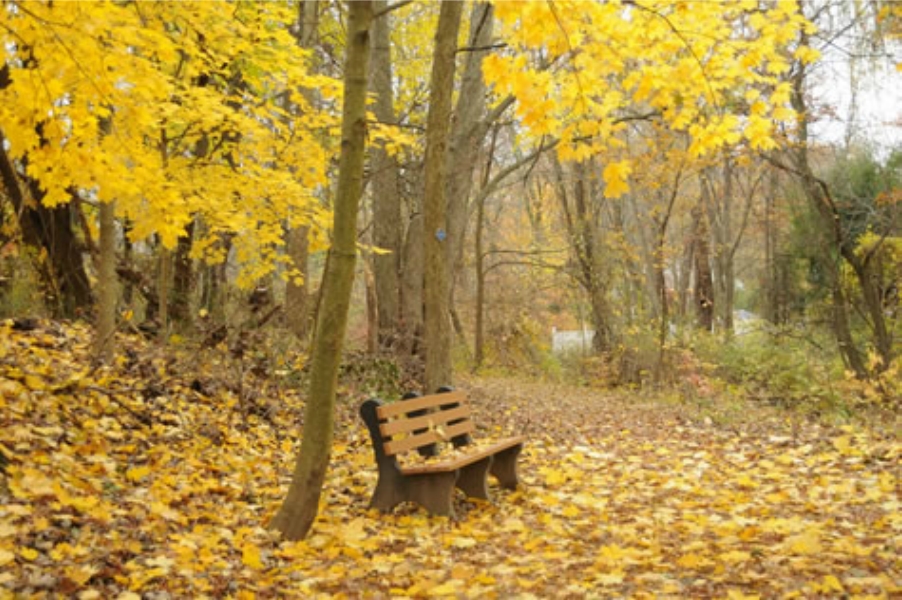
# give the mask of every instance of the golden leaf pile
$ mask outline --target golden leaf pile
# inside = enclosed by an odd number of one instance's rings
[[[468,383],[481,438],[524,428],[530,437],[521,459],[522,488],[514,493],[493,488],[493,503],[459,500],[456,520],[428,516],[415,507],[402,507],[389,516],[366,509],[377,474],[367,433],[355,413],[360,398],[341,398],[336,444],[321,516],[308,540],[284,543],[264,527],[284,496],[296,446],[302,399],[264,381],[252,382],[260,394],[241,412],[228,359],[213,350],[205,355],[187,347],[161,350],[138,339],[121,338],[122,356],[114,370],[90,370],[86,327],[43,323],[38,330],[24,333],[3,325],[0,334],[0,452],[7,463],[0,477],[0,597],[145,598],[403,597],[498,598],[667,597],[893,597],[902,593],[900,566],[899,443],[895,437],[856,427],[837,428],[758,415],[725,428],[697,418],[689,409],[603,395],[580,388],[482,379]]]

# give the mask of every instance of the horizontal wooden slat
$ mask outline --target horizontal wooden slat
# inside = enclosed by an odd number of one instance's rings
[[[464,393],[459,391],[423,396],[396,402],[378,407],[377,414],[381,421],[418,410],[425,409],[437,408],[443,405],[457,403],[466,404],[466,397]]]
[[[475,451],[439,462],[432,462],[402,467],[401,470],[406,475],[446,472],[453,471],[476,462],[486,457],[515,446],[524,442],[525,438],[521,436],[506,439],[486,447],[480,447]]]
[[[391,456],[432,444],[432,443],[449,441],[454,437],[464,434],[473,432],[475,428],[472,421],[468,419],[464,422],[453,425],[443,426],[442,428],[444,435],[440,435],[435,429],[431,429],[425,432],[419,434],[411,435],[402,439],[389,441],[384,444],[384,450],[386,455]]]
[[[445,425],[451,421],[459,419],[469,419],[470,415],[470,408],[462,405],[456,408],[448,410],[441,410],[417,417],[407,418],[403,417],[380,424],[380,430],[383,436],[388,437],[403,433],[407,433],[426,428],[433,428]]]

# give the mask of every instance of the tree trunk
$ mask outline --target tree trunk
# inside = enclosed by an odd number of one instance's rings
[[[694,297],[696,309],[698,328],[709,332],[713,332],[714,320],[714,288],[710,257],[709,240],[709,231],[707,217],[701,205],[697,205],[692,212],[694,225],[695,245],[695,280]]]
[[[365,148],[367,75],[369,58],[369,35],[373,12],[372,2],[362,0],[348,4],[348,43],[345,63],[341,150],[333,218],[333,242],[327,267],[323,277],[322,303],[318,316],[311,362],[311,378],[305,413],[303,437],[287,496],[270,525],[289,540],[299,540],[308,533],[316,516],[331,452],[337,379],[353,284],[356,258],[356,220],[360,197],[362,193]]]
[[[418,356],[423,353],[424,305],[424,254],[425,250],[424,231],[424,218],[420,212],[410,218],[403,254],[403,264],[401,282],[401,334],[400,348],[403,355]]]
[[[474,350],[474,371],[481,367],[485,358],[484,322],[485,300],[485,281],[486,271],[484,263],[485,257],[483,238],[484,231],[486,194],[480,194],[477,200],[477,211],[475,228],[474,244],[476,283],[476,292]],[[489,184],[489,180],[499,129],[495,126],[483,173],[481,186],[484,191]]]
[[[193,240],[195,225],[193,219],[186,227],[185,234],[179,238],[174,257],[172,289],[169,314],[172,321],[178,330],[185,331],[191,328],[191,295],[194,288],[194,274],[192,260],[190,256]]]
[[[0,178],[17,216],[24,243],[35,250],[35,255],[47,257],[37,259],[36,266],[41,282],[42,293],[47,307],[57,318],[70,318],[84,316],[89,312],[93,301],[89,282],[82,257],[82,249],[73,230],[73,203],[50,208],[46,207],[41,203],[44,193],[37,182],[31,178],[18,176],[15,166],[5,148],[5,138],[0,130]]]
[[[373,234],[375,246],[387,250],[388,254],[373,254],[372,259],[377,312],[378,342],[379,347],[385,349],[395,348],[398,342],[400,310],[400,283],[402,219],[398,161],[382,146],[374,145],[370,148],[371,158],[371,186],[373,202]],[[373,110],[376,117],[382,123],[395,123],[390,34],[390,12],[373,22],[371,88],[376,94]],[[379,0],[373,4],[376,12],[383,10],[388,3],[384,0]]]
[[[703,186],[703,196],[706,206],[710,231],[714,244],[713,258],[715,290],[714,294],[718,301],[715,307],[716,320],[726,335],[731,335],[733,328],[732,312],[735,289],[732,248],[733,237],[734,176],[731,160],[727,158],[723,160],[721,176],[723,181],[722,188],[718,190],[713,188],[712,178],[704,177]]]
[[[465,54],[465,63],[452,126],[447,156],[447,175],[445,189],[447,205],[448,238],[446,244],[452,277],[457,274],[462,261],[469,206],[469,199],[480,148],[491,124],[486,121],[485,83],[482,74],[482,61],[490,51],[493,27],[493,9],[490,4],[478,2],[473,4],[467,46],[472,49]]]
[[[286,303],[285,312],[288,328],[299,340],[304,341],[307,337],[309,326],[309,294],[308,290],[309,270],[309,226],[298,226],[290,229],[288,233],[287,249],[293,265],[298,272],[296,277],[290,277],[286,285]]]
[[[775,325],[785,324],[782,298],[785,294],[781,294],[782,282],[780,276],[780,266],[778,262],[778,235],[776,215],[776,197],[778,188],[775,170],[770,176],[768,190],[765,195],[764,218],[764,268],[762,276],[763,309],[764,319]]]
[[[293,266],[298,272],[296,277],[289,278],[286,285],[285,312],[288,329],[301,341],[307,340],[309,325],[309,227],[305,225],[290,226],[287,236],[287,251]],[[319,13],[319,0],[305,0],[299,4],[298,25],[296,38],[301,48],[312,49],[317,39]]]
[[[564,213],[568,236],[574,262],[574,277],[587,294],[591,308],[591,319],[595,331],[592,344],[594,352],[601,353],[610,350],[613,345],[613,339],[610,322],[610,312],[606,298],[607,292],[598,254],[597,225],[594,212],[591,208],[586,187],[588,179],[587,165],[584,161],[573,165],[573,181],[572,208],[570,204],[570,195],[567,191],[563,167],[555,157],[554,164],[558,194]]]
[[[849,261],[859,278],[863,292],[870,283],[865,278],[861,280],[861,269],[855,268],[858,260],[843,233],[839,214],[829,194],[829,188],[815,177],[809,160],[808,149],[808,109],[805,94],[805,85],[807,70],[804,64],[799,64],[792,79],[793,89],[791,97],[791,103],[799,118],[798,134],[799,140],[792,155],[795,165],[795,173],[800,180],[807,198],[821,218],[825,245],[833,247],[841,256]],[[854,342],[851,329],[847,303],[842,286],[839,263],[835,260],[829,260],[829,254],[823,264],[831,281],[833,303],[832,308],[834,333],[840,353],[846,363],[860,379],[865,379],[869,376],[862,353]],[[807,34],[802,34],[801,44],[807,44]]]
[[[160,243],[158,262],[159,266],[158,273],[158,280],[157,284],[159,292],[159,338],[162,343],[165,343],[168,338],[170,313],[170,296],[172,276],[172,253]]]
[[[112,360],[115,350],[114,336],[116,324],[117,279],[116,270],[117,262],[116,251],[115,206],[114,202],[101,202],[100,206],[99,249],[100,258],[99,262],[96,329],[95,333],[94,350],[95,360],[104,363],[108,363]]]
[[[450,127],[455,64],[456,43],[463,6],[461,0],[447,0],[441,4],[436,36],[430,87],[431,92],[427,120],[426,146],[424,170],[424,229],[425,257],[424,280],[426,359],[424,389],[433,390],[452,384],[451,345],[451,326],[449,316],[449,268],[446,242],[448,235],[446,192],[447,147]]]

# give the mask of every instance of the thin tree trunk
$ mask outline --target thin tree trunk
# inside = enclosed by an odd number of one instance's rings
[[[373,12],[372,2],[360,0],[348,4],[348,43],[345,63],[341,150],[333,219],[333,240],[326,272],[323,277],[322,304],[318,316],[311,362],[311,378],[305,413],[303,436],[288,494],[270,526],[289,540],[300,540],[308,533],[316,517],[331,452],[334,422],[334,410],[338,371],[346,328],[356,260],[356,221],[360,197],[362,193],[365,149],[367,75],[369,59],[369,35]]]
[[[447,166],[446,155],[450,129],[456,45],[463,5],[460,0],[448,0],[441,4],[435,42],[430,89],[430,101],[428,110],[424,172],[424,226],[425,258],[424,281],[426,358],[424,387],[427,391],[452,384],[451,345],[451,327],[448,308],[449,296],[449,268],[446,244],[448,229],[445,179]]]
[[[287,249],[293,265],[297,272],[296,277],[289,278],[286,287],[286,307],[285,314],[289,330],[301,341],[306,340],[308,334],[309,312],[309,226],[298,226],[290,229],[288,233]]]
[[[424,217],[420,212],[410,217],[403,254],[403,264],[401,282],[401,307],[400,348],[403,355],[420,356],[423,352],[422,340],[424,325],[424,254],[425,250],[424,231]]]
[[[170,294],[172,275],[172,257],[171,252],[160,243],[159,246],[159,259],[158,280],[157,284],[159,292],[159,338],[161,342],[165,343],[168,338],[169,326],[169,318]]]
[[[698,328],[712,333],[714,324],[714,287],[710,261],[709,232],[706,213],[698,204],[692,211],[693,215],[695,242],[695,280],[694,297],[696,308]]]
[[[479,194],[477,207],[474,254],[476,263],[475,270],[477,279],[476,284],[476,307],[474,346],[474,371],[480,368],[485,359],[484,322],[485,300],[485,268],[484,264],[485,254],[483,247],[483,241],[485,214],[485,203],[487,199],[486,194]],[[484,189],[488,187],[499,129],[495,126],[484,168],[481,187]]]
[[[472,7],[467,47],[482,49],[468,51],[465,55],[465,62],[451,130],[447,155],[447,176],[445,186],[447,204],[448,240],[446,244],[452,276],[451,286],[454,287],[454,277],[458,272],[462,262],[470,195],[480,148],[491,124],[486,121],[485,83],[482,74],[482,60],[488,55],[493,31],[493,8],[489,3],[475,2]]]
[[[309,294],[309,225],[296,225],[289,228],[287,236],[287,252],[297,273],[296,277],[289,278],[286,285],[285,311],[287,327],[300,341],[306,341],[309,330]],[[299,6],[297,40],[301,48],[312,49],[317,39],[319,14],[319,0],[304,0]],[[312,95],[312,91],[305,92]]]
[[[114,337],[116,322],[117,278],[116,272],[117,260],[116,253],[115,204],[111,202],[101,202],[99,210],[100,214],[99,241],[100,258],[99,263],[97,304],[96,337],[94,343],[94,353],[95,359],[103,363],[109,363],[113,358],[115,351],[115,344]]]
[[[781,317],[778,288],[780,281],[778,275],[777,252],[777,233],[775,213],[775,200],[777,189],[777,181],[775,173],[772,173],[769,182],[769,189],[765,195],[764,218],[764,268],[762,286],[764,301],[764,319],[775,325],[783,324]]]
[[[829,195],[829,189],[815,178],[809,159],[808,150],[808,108],[805,94],[806,66],[799,64],[792,80],[793,90],[791,97],[791,104],[799,116],[798,136],[799,140],[792,155],[795,163],[795,174],[800,180],[807,197],[821,217],[826,244],[831,245],[855,268],[857,260],[842,231],[840,217]],[[845,362],[856,374],[858,378],[865,379],[869,376],[862,353],[854,342],[851,331],[847,302],[842,287],[838,262],[828,260],[823,262],[831,279],[833,303],[833,328],[839,350]],[[802,35],[801,44],[807,44],[807,34]],[[870,283],[865,280],[859,279],[864,289]],[[861,270],[855,269],[857,275],[861,276]]]
[[[194,288],[194,276],[192,260],[190,254],[193,242],[195,224],[193,220],[186,226],[186,233],[179,238],[174,257],[172,288],[169,314],[172,321],[178,329],[184,331],[191,328],[191,312],[190,308],[191,294]]]

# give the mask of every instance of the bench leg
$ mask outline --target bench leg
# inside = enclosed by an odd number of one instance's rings
[[[488,500],[489,496],[487,480],[488,475],[488,471],[492,463],[492,457],[489,456],[479,461],[466,466],[460,469],[460,475],[456,484],[458,488],[465,492],[468,497],[478,498]]]
[[[390,512],[394,507],[408,499],[405,493],[403,476],[390,471],[384,474],[380,473],[377,484],[370,502],[370,508],[376,508],[383,512]]]
[[[522,448],[522,443],[495,454],[491,467],[491,472],[498,480],[501,486],[508,489],[515,489],[519,482],[517,470],[517,460]]]
[[[448,516],[453,516],[453,506],[452,502],[455,483],[458,477],[458,472],[448,472],[423,475],[410,476],[405,478],[406,494],[408,499],[419,504],[435,515]]]
[[[401,503],[407,501],[411,501],[421,505],[433,514],[449,516],[453,514],[453,490],[458,476],[457,472],[451,472],[422,475],[406,476],[390,472],[380,477],[370,503],[370,507],[375,508],[383,512],[388,512]]]

